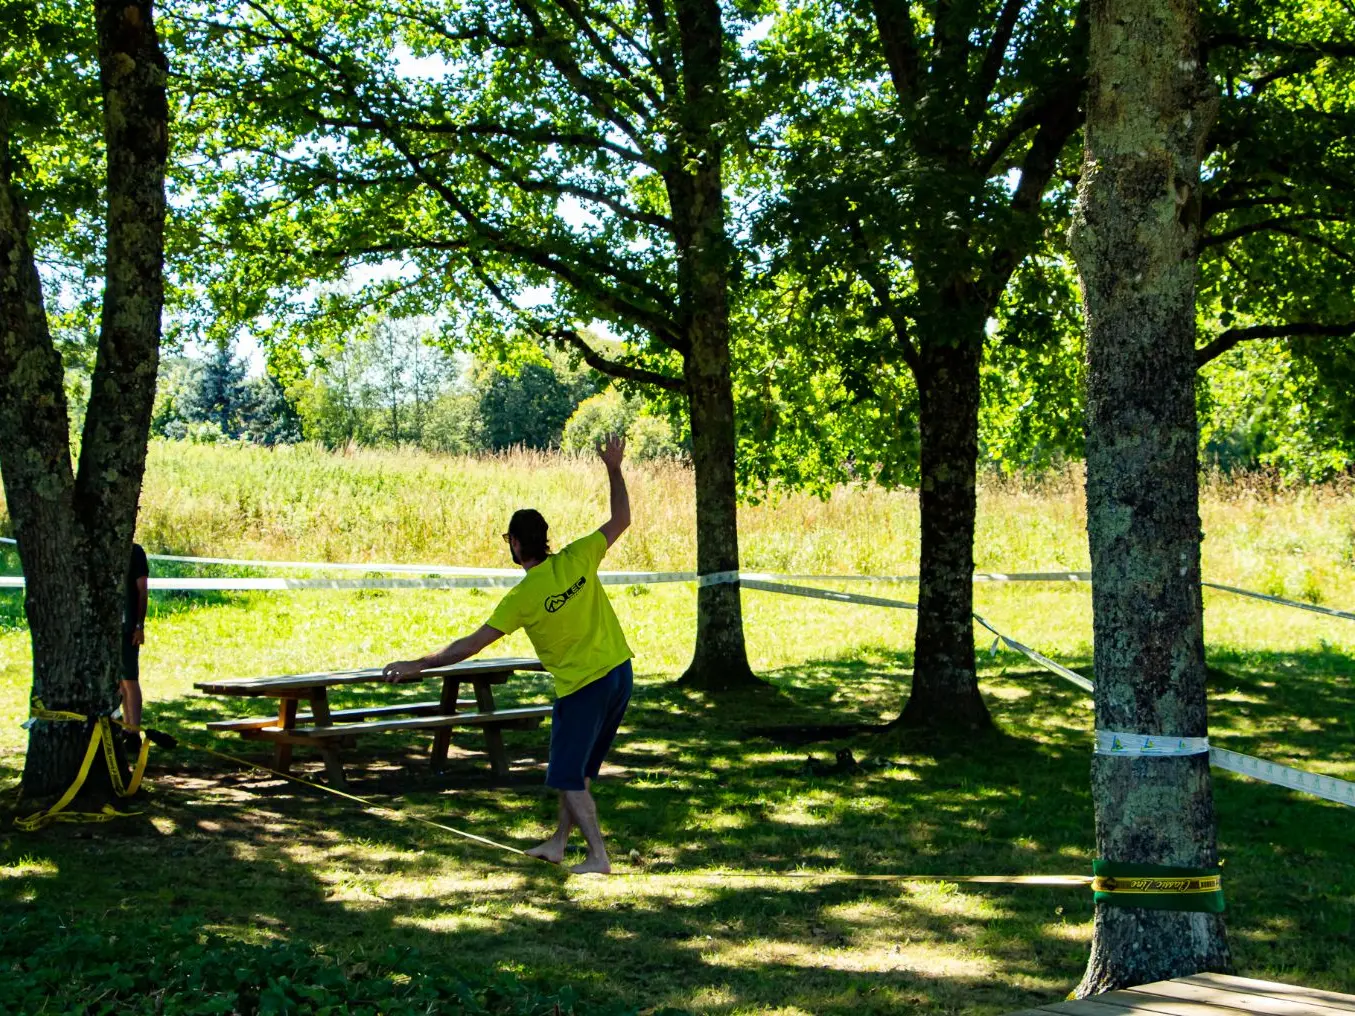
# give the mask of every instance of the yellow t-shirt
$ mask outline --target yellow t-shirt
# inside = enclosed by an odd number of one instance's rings
[[[505,596],[486,623],[506,635],[523,627],[543,664],[554,678],[557,697],[563,697],[581,688],[633,657],[612,607],[597,577],[598,566],[607,549],[606,538],[599,530],[572,543],[529,570],[521,581]]]

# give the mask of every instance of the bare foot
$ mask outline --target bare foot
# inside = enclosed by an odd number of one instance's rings
[[[604,855],[599,858],[587,857],[582,863],[572,866],[569,870],[575,874],[587,874],[591,873],[604,874],[611,874],[611,869],[608,856]]]
[[[528,856],[549,862],[553,864],[559,864],[564,859],[565,847],[553,838],[525,851]]]

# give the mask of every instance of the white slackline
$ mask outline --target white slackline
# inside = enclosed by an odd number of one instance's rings
[[[521,577],[519,568],[483,568],[444,565],[341,562],[302,562],[149,554],[149,560],[266,569],[359,571],[371,574],[409,574],[457,577]],[[729,583],[742,579],[838,582],[865,582],[903,584],[919,582],[919,576],[725,572],[700,575],[694,572],[599,572],[604,582],[633,584],[696,581],[700,587]],[[270,590],[320,588],[350,589],[369,588],[401,588],[376,579],[366,580],[370,585],[338,585],[316,580],[286,580],[323,582],[317,585],[274,584],[239,585],[237,579],[159,580],[195,583],[191,585],[157,585],[153,578],[151,588],[189,590]],[[973,572],[973,582],[1090,582],[1092,573],[1083,571],[1052,570],[1032,572]],[[1355,621],[1354,613],[1206,581],[1201,586],[1295,608]],[[500,586],[499,582],[485,585],[410,585],[406,588],[491,588]],[[22,588],[23,582],[12,577],[0,576],[0,588]],[[0,543],[15,544],[15,539],[0,537]],[[207,582],[224,583],[214,587]]]
[[[1222,769],[1262,781],[1294,789],[1355,808],[1355,783],[1334,777],[1324,776],[1217,747],[1211,747],[1209,751],[1211,764]]]
[[[1209,747],[1205,738],[1175,738],[1168,746],[1145,749],[1142,739],[1137,745],[1105,752],[1110,754],[1167,755],[1209,752],[1211,763],[1223,769],[1266,782],[1302,791],[1335,802],[1355,807],[1355,782],[1319,775],[1228,750]],[[745,577],[741,583],[744,588],[845,602],[917,610],[916,605],[908,602],[788,585]],[[1087,692],[1095,689],[1092,681],[1005,636],[979,615],[974,615],[974,619],[1009,647]],[[1183,743],[1185,750],[1176,750],[1178,741]],[[1098,735],[1115,733],[1097,731]],[[1136,735],[1122,734],[1127,739]]]
[[[1210,749],[1208,737],[1196,737],[1144,734],[1098,729],[1094,732],[1095,743],[1094,754],[1130,757],[1155,756],[1185,756],[1208,753]]]
[[[774,576],[751,575],[745,572],[738,580],[742,588],[851,603],[906,609],[917,611],[917,605],[910,602],[841,592],[810,587],[789,585],[768,580]]]
[[[468,575],[431,578],[298,579],[273,577],[207,578],[177,577],[152,577],[147,581],[150,590],[207,592],[215,591],[357,590],[511,588],[521,580],[523,572],[519,569],[504,575]],[[599,581],[605,585],[653,584],[696,581],[695,573],[612,572],[599,574]],[[0,576],[0,588],[24,588],[25,582],[21,576]]]
[[[1235,594],[1300,609],[1351,620],[1355,620],[1355,613],[1319,606],[1319,605],[1290,600],[1270,595],[1215,583],[1203,581],[1202,586]]]
[[[413,572],[442,578],[346,579],[228,578],[150,578],[148,584],[150,589],[190,591],[262,591],[305,590],[501,588],[515,585],[521,576],[518,569],[469,568],[448,566],[264,561],[148,554],[154,560],[264,568],[360,570],[366,572]],[[916,603],[788,584],[772,580],[790,578],[805,581],[855,581],[903,583],[917,581],[914,576],[785,575],[729,571],[702,575],[691,572],[599,572],[599,580],[605,585],[697,582],[699,587],[735,583],[749,589],[849,603],[916,610]],[[1209,747],[1210,762],[1218,768],[1355,807],[1355,782],[1324,776],[1228,750]],[[1092,681],[1000,632],[977,613],[973,618],[1006,646],[1087,692],[1094,690]],[[1090,572],[1050,572],[1018,573],[974,573],[974,581],[1090,581]],[[1203,582],[1206,587],[1353,621],[1355,614],[1209,582]],[[22,576],[0,576],[0,588],[24,588]],[[15,539],[0,537],[0,543],[15,544]],[[1138,754],[1171,754],[1158,751],[1142,751]]]

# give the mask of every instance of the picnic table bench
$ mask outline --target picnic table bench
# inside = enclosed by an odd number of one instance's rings
[[[536,727],[551,711],[550,705],[496,709],[492,686],[506,683],[514,672],[544,671],[543,665],[535,658],[475,659],[431,670],[390,683],[408,683],[441,677],[441,696],[433,700],[339,709],[330,709],[329,689],[369,683],[383,683],[382,668],[197,682],[194,687],[206,694],[278,700],[277,714],[208,722],[209,730],[239,733],[243,738],[274,743],[274,768],[285,773],[290,767],[293,748],[298,745],[316,748],[324,760],[331,785],[346,786],[340,750],[354,745],[358,736],[402,730],[433,730],[430,762],[435,768],[446,761],[453,725],[481,727],[494,776],[505,779],[510,770],[501,734],[504,728],[523,729]],[[474,699],[460,700],[461,685],[471,685]],[[309,712],[298,711],[302,699],[309,703]]]

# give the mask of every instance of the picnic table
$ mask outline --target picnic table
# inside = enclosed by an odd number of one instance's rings
[[[501,733],[504,728],[535,728],[551,711],[550,705],[496,709],[492,686],[504,684],[515,672],[544,671],[541,661],[533,658],[474,659],[393,681],[404,684],[439,678],[443,681],[439,699],[331,710],[329,689],[383,682],[382,668],[196,682],[195,687],[206,694],[278,700],[277,714],[208,722],[208,730],[238,732],[243,738],[274,743],[274,769],[286,773],[290,766],[294,746],[316,747],[324,760],[331,785],[347,786],[339,749],[353,747],[358,736],[402,730],[433,730],[430,763],[436,768],[446,761],[453,725],[481,727],[494,776],[505,779],[510,771]],[[472,685],[474,700],[459,700],[462,684]],[[302,700],[309,703],[309,712],[298,711]]]

